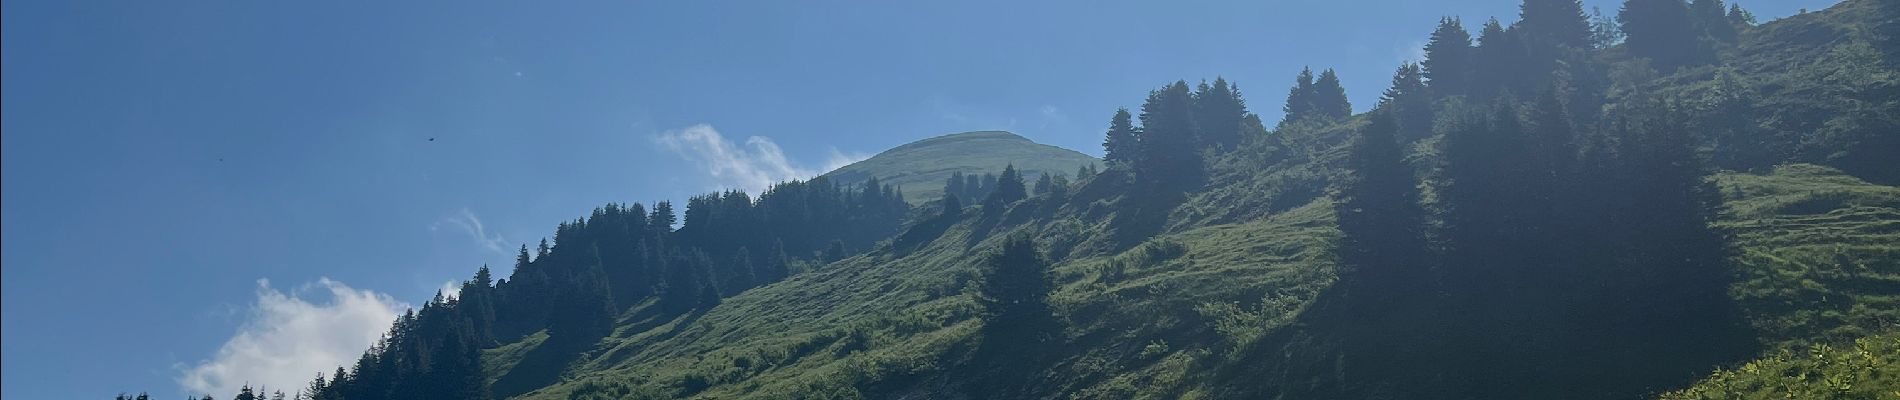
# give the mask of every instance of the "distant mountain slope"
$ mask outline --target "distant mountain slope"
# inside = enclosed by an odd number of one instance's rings
[[[1069,149],[1036,143],[1013,133],[1000,131],[978,131],[945,135],[913,142],[882,152],[871,158],[839,168],[824,175],[839,183],[848,185],[860,183],[874,176],[884,183],[899,187],[907,200],[913,204],[920,204],[938,199],[941,195],[945,180],[955,172],[970,174],[998,173],[1007,165],[1013,164],[1031,180],[1043,173],[1071,175],[1081,166],[1101,163],[1097,158]]]

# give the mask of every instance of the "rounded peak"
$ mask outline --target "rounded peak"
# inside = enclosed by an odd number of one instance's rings
[[[990,130],[986,131],[975,131],[947,134],[920,140],[899,146],[885,152],[893,152],[924,147],[980,140],[999,140],[1029,142],[1034,142],[1026,138],[1008,131]]]

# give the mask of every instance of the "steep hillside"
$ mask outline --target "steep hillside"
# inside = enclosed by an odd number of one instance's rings
[[[1097,172],[1093,158],[998,131],[949,135],[902,146],[808,182],[787,183],[754,199],[737,192],[695,197],[676,231],[670,204],[607,208],[557,229],[554,249],[522,254],[515,276],[489,287],[485,271],[463,288],[463,299],[438,300],[397,324],[391,346],[373,349],[344,389],[398,394],[408,371],[479,371],[480,383],[455,386],[510,399],[661,398],[1097,398],[1606,398],[1749,395],[1833,385],[1846,393],[1884,393],[1896,355],[1890,345],[1900,304],[1900,188],[1891,187],[1896,75],[1869,30],[1874,1],[1849,0],[1832,9],[1757,26],[1735,19],[1738,37],[1673,37],[1710,53],[1655,69],[1656,49],[1602,43],[1586,49],[1548,40],[1546,26],[1487,26],[1476,54],[1501,57],[1467,72],[1496,74],[1467,87],[1427,86],[1418,65],[1401,66],[1377,111],[1352,116],[1334,72],[1304,73],[1288,98],[1288,118],[1270,132],[1223,79],[1194,89],[1181,80],[1149,93],[1136,130],[1125,113],[1114,123],[1130,135]],[[987,197],[945,185],[948,177],[994,172],[996,177]],[[1040,174],[1084,174],[1028,192],[1003,166],[1014,165],[1032,180]],[[437,344],[429,321],[474,321]],[[1015,326],[1000,318],[1024,302],[1040,317]],[[1773,375],[1810,371],[1836,380],[1816,382]],[[948,206],[931,202],[950,189],[970,195]],[[1851,355],[1829,349],[1863,340]],[[1011,267],[1034,282],[1009,281]],[[463,349],[479,361],[454,361]]]
[[[913,204],[921,204],[941,198],[946,179],[958,172],[969,175],[995,174],[1011,163],[1032,179],[1043,173],[1073,176],[1080,167],[1101,163],[1098,159],[1076,151],[1037,143],[1012,133],[999,131],[979,131],[945,135],[914,142],[884,151],[868,159],[839,168],[824,175],[841,184],[857,184],[873,177],[901,189],[906,199]]]

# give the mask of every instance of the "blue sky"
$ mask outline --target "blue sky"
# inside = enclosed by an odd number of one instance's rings
[[[1462,15],[1473,29],[1487,16],[1515,19],[1516,1],[1007,2],[917,2],[287,2],[10,0],[0,4],[3,209],[2,397],[103,398],[127,390],[180,399],[188,388],[225,388],[247,381],[288,389],[359,351],[398,306],[424,302],[447,281],[466,278],[483,262],[507,268],[510,250],[603,203],[677,199],[718,187],[756,187],[760,181],[802,176],[906,142],[961,130],[1007,129],[1040,141],[1099,155],[1100,135],[1115,107],[1138,105],[1146,91],[1173,80],[1225,77],[1238,83],[1256,110],[1272,121],[1295,73],[1304,65],[1338,68],[1356,108],[1370,106],[1398,63],[1415,56],[1439,15]],[[1765,19],[1832,4],[1832,0],[1761,0],[1743,3]],[[1615,1],[1585,1],[1613,14]]]

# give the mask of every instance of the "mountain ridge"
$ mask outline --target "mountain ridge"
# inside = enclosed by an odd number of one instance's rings
[[[821,175],[838,183],[848,185],[860,184],[874,177],[884,184],[895,185],[914,206],[940,199],[945,180],[953,174],[977,175],[1000,173],[1005,166],[1013,165],[1031,180],[1043,172],[1055,175],[1073,175],[1080,167],[1099,164],[1100,160],[1075,150],[1035,142],[1027,138],[1010,132],[993,130],[964,132],[940,135],[907,143],[881,152],[869,158],[839,168]]]

